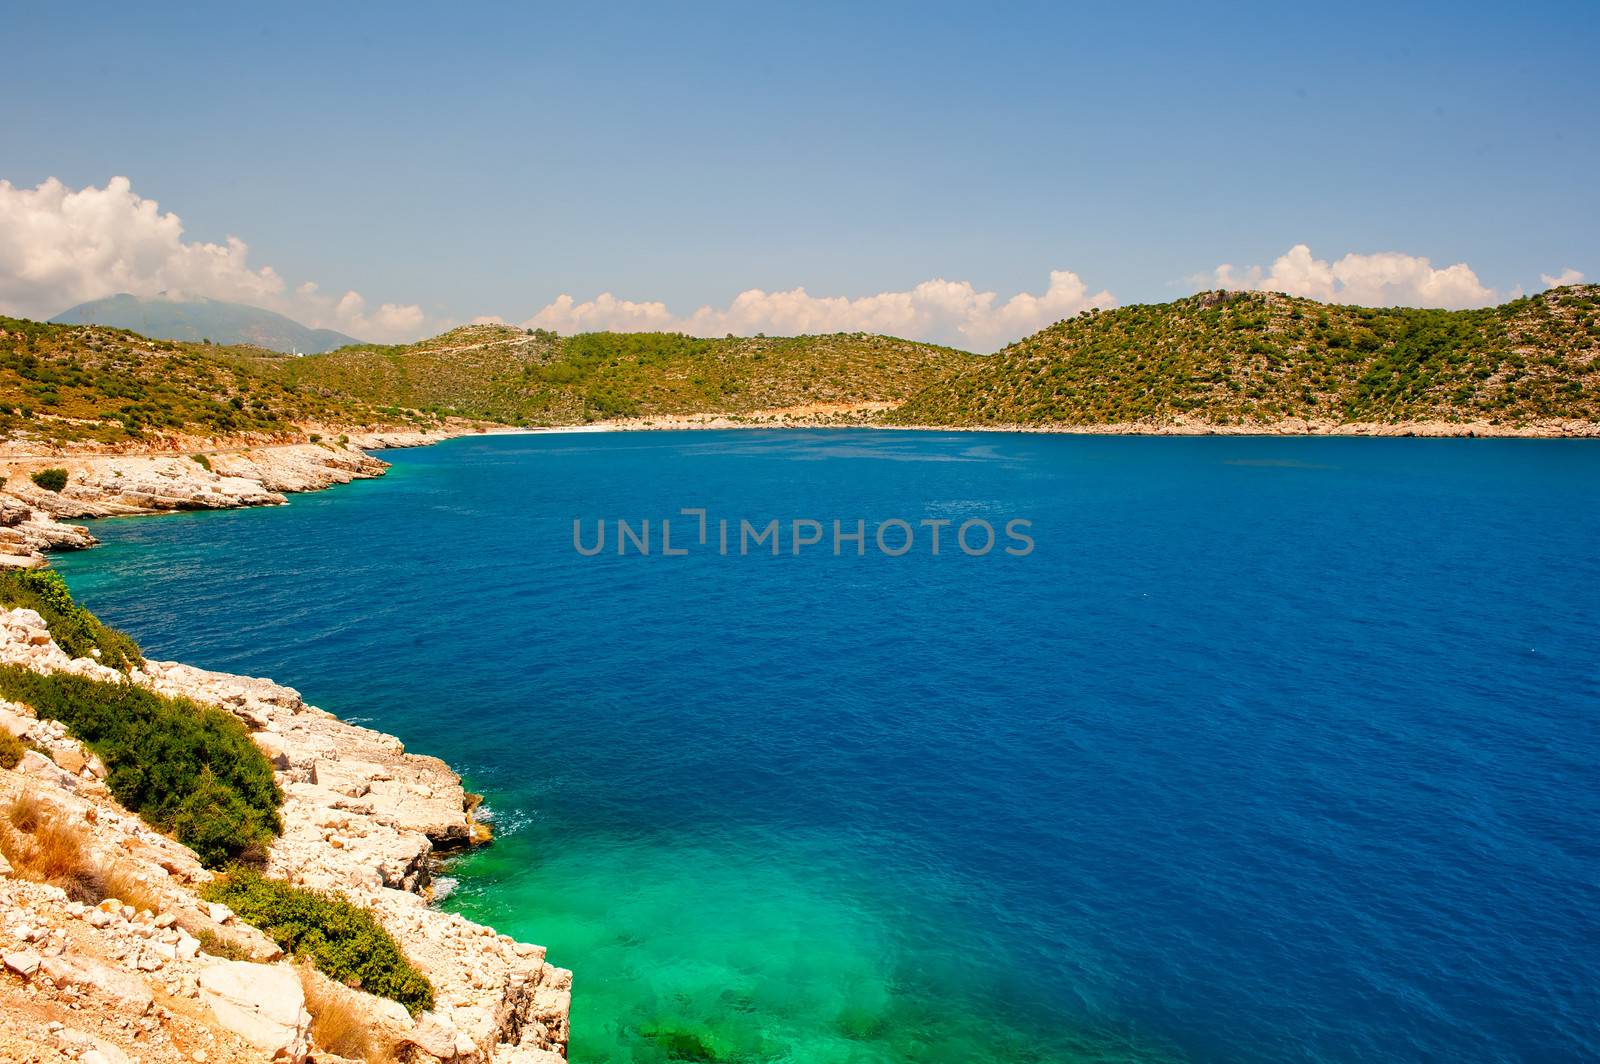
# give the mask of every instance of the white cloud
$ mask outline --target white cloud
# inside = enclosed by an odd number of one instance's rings
[[[1583,273],[1571,267],[1566,267],[1559,275],[1541,274],[1541,280],[1546,288],[1551,288],[1582,283],[1585,277]]]
[[[1331,302],[1372,306],[1404,305],[1455,309],[1491,305],[1501,298],[1483,283],[1465,262],[1436,269],[1427,258],[1396,252],[1348,254],[1334,262],[1314,258],[1308,246],[1300,243],[1278,258],[1267,271],[1256,265],[1242,270],[1228,264],[1220,265],[1213,274],[1214,283],[1224,288],[1275,291]]]
[[[701,307],[687,315],[675,315],[663,302],[633,302],[605,293],[581,304],[565,293],[523,323],[525,327],[546,328],[565,333],[588,331],[678,331],[702,336],[770,334],[777,335],[865,331],[952,344],[986,352],[1089,307],[1111,308],[1117,302],[1107,290],[1091,294],[1077,274],[1069,271],[1051,271],[1049,285],[1043,294],[1020,293],[1002,302],[994,291],[980,292],[968,281],[928,280],[908,290],[860,297],[813,296],[802,287],[773,293],[754,288],[738,294],[726,308]]]
[[[246,242],[231,236],[222,244],[184,241],[181,218],[133,192],[129,179],[115,176],[102,188],[90,186],[75,191],[52,177],[31,190],[0,179],[0,313],[45,319],[77,303],[123,292],[149,297],[163,291],[175,297],[202,296],[257,305],[283,313],[307,325],[337,329],[365,340],[392,341],[413,339],[436,326],[418,306],[385,303],[374,309],[354,290],[337,297],[323,295],[311,281],[291,289],[271,267],[250,267]]]

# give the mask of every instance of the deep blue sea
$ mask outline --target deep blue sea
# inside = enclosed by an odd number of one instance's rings
[[[104,548],[58,559],[80,597],[158,656],[279,679],[320,705],[450,760],[488,800],[500,837],[450,870],[460,885],[444,904],[549,948],[552,960],[576,970],[573,1061],[1350,1061],[1535,1061],[1600,1059],[1600,444],[1582,441],[1134,438],[838,431],[483,436],[387,454],[392,474],[265,509],[95,522]],[[922,520],[989,521],[999,538],[987,555],[929,551]],[[738,553],[738,519],[784,522],[782,552]],[[652,523],[652,554],[615,554],[615,519]],[[607,520],[607,551],[591,558],[573,550],[572,520]],[[832,520],[867,522],[866,556],[832,554]],[[872,530],[903,519],[918,539],[901,558],[878,552]],[[820,521],[824,542],[791,554],[789,521]],[[1032,553],[1005,554],[1010,519],[1029,520]],[[717,553],[717,519],[734,522],[729,556]],[[661,556],[660,519],[688,555]],[[682,507],[709,511],[705,547]]]

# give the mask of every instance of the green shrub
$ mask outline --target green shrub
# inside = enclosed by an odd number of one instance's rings
[[[252,868],[236,867],[201,889],[203,899],[228,905],[240,918],[260,929],[295,957],[309,960],[329,978],[399,1002],[413,1014],[433,1007],[432,985],[404,956],[395,940],[378,924],[370,912],[351,903],[343,894],[310,891],[264,877]]]
[[[0,728],[0,769],[13,769],[19,763],[26,749],[22,741],[6,729]]]
[[[190,456],[192,460],[208,471],[212,469],[211,463],[208,457],[204,454],[195,454]]]
[[[32,481],[40,488],[51,492],[58,493],[64,489],[68,480],[68,472],[58,466],[32,472],[31,477]]]
[[[207,867],[218,867],[266,844],[281,828],[277,809],[282,797],[273,778],[272,767],[238,719],[220,708],[162,696],[128,682],[104,682],[64,673],[41,675],[17,666],[0,666],[0,697],[31,705],[40,718],[57,720],[99,755],[108,770],[107,784],[117,801],[192,848]]]
[[[142,661],[142,652],[131,636],[104,624],[90,612],[74,601],[63,577],[54,569],[0,571],[0,604],[10,608],[30,608],[41,614],[58,645],[72,657],[96,657],[101,664],[123,670]]]

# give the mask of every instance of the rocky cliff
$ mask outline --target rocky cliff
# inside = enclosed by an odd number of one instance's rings
[[[332,1059],[311,1047],[307,993],[344,996],[390,1053],[402,1060],[560,1064],[567,1044],[571,973],[546,963],[544,950],[428,906],[434,856],[440,849],[468,845],[478,830],[460,781],[441,760],[408,753],[394,737],[344,723],[270,681],[210,672],[171,662],[147,662],[127,679],[157,692],[221,706],[244,722],[275,767],[284,794],[282,838],[271,848],[267,873],[305,887],[338,890],[373,914],[435,987],[435,1006],[415,1018],[391,1001],[332,984],[293,965],[269,939],[196,893],[211,877],[190,852],[118,806],[104,786],[105,767],[56,723],[37,719],[27,705],[0,703],[0,725],[30,746],[14,770],[0,770],[0,805],[24,799],[77,834],[92,866],[112,870],[138,902],[113,898],[94,907],[71,899],[65,891],[0,865],[0,1059],[108,1061]],[[0,664],[115,681],[121,675],[87,658],[72,659],[57,645],[37,612],[0,609]]]

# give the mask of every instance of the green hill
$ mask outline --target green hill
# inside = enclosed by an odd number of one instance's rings
[[[0,438],[28,437],[51,443],[82,441],[117,444],[169,433],[216,436],[293,431],[295,422],[366,423],[378,418],[367,404],[342,396],[331,396],[287,384],[272,363],[296,361],[255,348],[229,347],[148,339],[123,329],[95,326],[69,326],[0,317]]]
[[[1567,286],[1484,310],[1453,311],[1339,306],[1273,293],[1208,292],[1170,303],[1083,313],[947,373],[888,416],[894,423],[954,425],[1071,425],[1204,423],[1222,426],[1269,424],[1291,417],[1338,422],[1481,421],[1512,425],[1557,418],[1600,422],[1600,285]]]
[[[977,357],[944,347],[867,334],[705,339],[665,333],[588,333],[568,337],[498,325],[465,326],[418,344],[388,347],[361,345],[311,357],[279,361],[272,367],[286,382],[331,396],[349,395],[380,407],[393,405],[519,424],[564,424],[638,415],[720,413],[737,414],[809,404],[899,402],[941,374],[974,361]]]
[[[311,329],[281,314],[253,306],[199,297],[181,300],[161,296],[142,298],[125,293],[77,305],[50,320],[58,324],[96,324],[130,330],[144,336],[192,342],[210,341],[222,345],[252,345],[280,352],[320,353],[359,341],[331,329]]]
[[[214,436],[293,432],[298,424],[430,423],[446,415],[512,424],[576,424],[603,418],[655,414],[739,414],[811,404],[898,403],[940,374],[977,357],[950,349],[860,333],[790,338],[697,339],[675,334],[583,334],[571,337],[494,325],[465,326],[413,345],[352,345],[321,355],[293,358],[257,347],[151,340],[122,328],[64,325],[0,318],[0,437],[117,444],[171,434]]]

